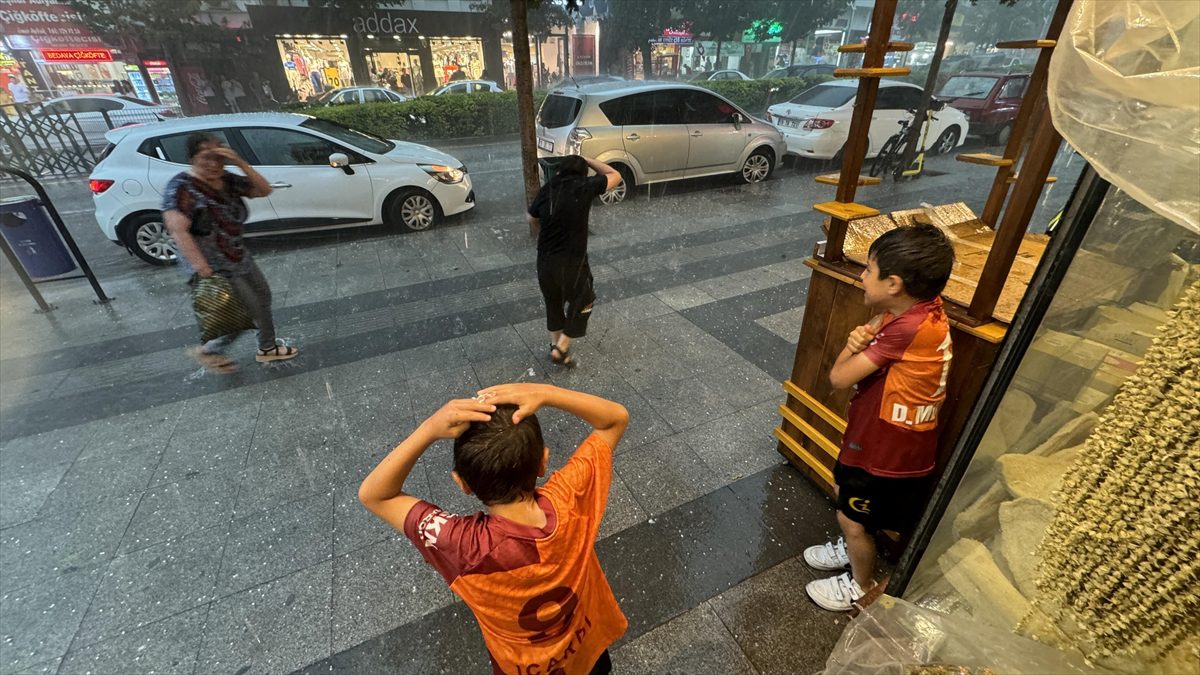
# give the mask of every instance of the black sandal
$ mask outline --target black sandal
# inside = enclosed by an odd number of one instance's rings
[[[298,349],[292,346],[280,344],[277,344],[273,347],[265,350],[259,349],[256,354],[256,361],[260,363],[267,363],[275,361],[286,360],[293,358],[298,355]]]
[[[565,350],[555,345],[551,345],[551,361],[558,365],[570,368],[570,367],[574,367],[575,363],[569,352],[569,348]],[[558,358],[555,357],[555,351],[559,354]]]

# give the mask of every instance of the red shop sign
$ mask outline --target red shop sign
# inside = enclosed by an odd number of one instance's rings
[[[109,62],[113,61],[112,55],[111,51],[104,49],[85,49],[57,50],[45,49],[41,51],[44,61],[51,62]]]
[[[147,67],[167,67],[167,61],[163,60],[144,60],[143,65]]]

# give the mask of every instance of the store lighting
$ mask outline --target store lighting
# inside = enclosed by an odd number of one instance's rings
[[[371,34],[369,34],[365,36],[368,39],[375,39],[375,35]]]
[[[339,38],[340,37],[342,39],[348,39],[348,34],[340,34]]]
[[[283,34],[282,37],[285,38],[289,39],[293,38],[293,35],[289,34]]]

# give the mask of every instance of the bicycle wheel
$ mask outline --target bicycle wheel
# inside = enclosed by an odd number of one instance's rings
[[[869,171],[869,175],[873,177],[882,176],[889,172],[893,164],[898,161],[898,157],[896,157],[894,151],[899,142],[899,136],[893,136],[886,141],[874,160]]]
[[[910,168],[915,168],[916,164],[915,160],[906,166],[902,162],[908,146],[907,138],[900,141],[893,149],[893,161],[889,168],[893,175],[894,180],[902,180],[904,171]]]

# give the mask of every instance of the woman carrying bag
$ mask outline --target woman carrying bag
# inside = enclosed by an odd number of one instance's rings
[[[266,179],[213,134],[199,132],[186,139],[190,169],[173,177],[165,189],[162,209],[167,230],[173,239],[192,287],[193,304],[201,330],[201,345],[190,349],[191,355],[208,370],[222,374],[236,372],[237,366],[222,353],[240,332],[254,326],[258,327],[258,349],[255,360],[261,363],[294,358],[299,350],[276,340],[272,315],[270,286],[243,243],[243,226],[248,212],[243,199],[267,197],[273,191]],[[238,167],[246,176],[238,175],[224,170],[227,163]]]

